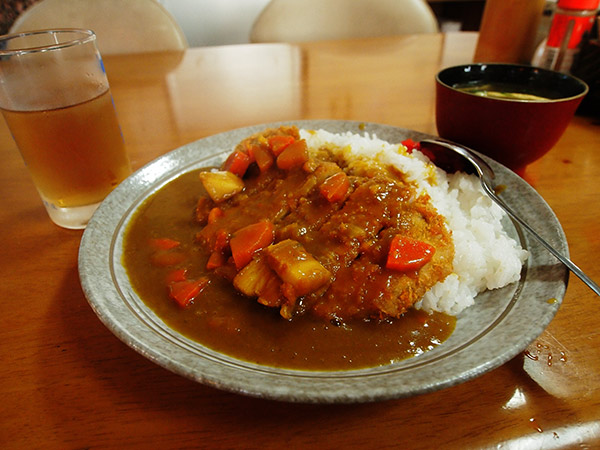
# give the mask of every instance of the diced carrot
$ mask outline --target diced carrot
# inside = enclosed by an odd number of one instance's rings
[[[167,274],[166,279],[167,283],[171,283],[179,281],[183,281],[186,280],[187,276],[187,269],[177,269],[172,271]]]
[[[255,160],[261,172],[265,172],[272,166],[274,162],[274,158],[270,151],[264,147],[258,146],[254,148],[254,154]]]
[[[211,270],[213,270],[224,265],[225,263],[225,257],[222,252],[218,251],[213,251],[209,257],[209,258],[206,265],[206,269]]]
[[[260,147],[260,144],[259,144],[255,142],[246,141],[243,145],[244,149],[243,151],[248,155],[250,164],[251,164],[255,162],[255,158],[254,153],[256,148]]]
[[[214,238],[214,242],[212,247],[212,251],[222,252],[229,244],[230,236],[228,232],[225,229],[221,229],[215,232]]]
[[[431,245],[425,242],[401,235],[395,235],[391,242],[386,265],[388,269],[400,271],[407,271],[418,270],[431,260],[435,252],[435,248]]]
[[[195,218],[198,223],[202,224],[206,224],[208,220],[209,213],[213,206],[212,200],[206,196],[201,196],[198,200],[195,210]]]
[[[338,172],[328,177],[319,187],[320,193],[331,203],[333,203],[344,199],[348,191],[350,184],[348,177],[345,172]]]
[[[182,252],[178,251],[166,250],[168,251],[163,250],[157,252],[150,257],[151,261],[153,265],[160,267],[164,267],[176,265],[186,260],[187,258],[186,254]]]
[[[212,224],[214,223],[220,218],[224,216],[224,213],[222,209],[218,207],[214,207],[209,211],[208,218],[208,224]]]
[[[207,324],[211,329],[216,331],[221,334],[226,333],[231,334],[240,332],[241,324],[239,318],[228,316],[230,315],[224,315],[220,316],[213,316],[208,320]]]
[[[277,158],[277,165],[280,169],[287,170],[303,166],[305,162],[309,159],[306,141],[302,139],[302,140],[295,141],[285,148],[285,149]]]
[[[172,282],[169,286],[169,295],[174,300],[182,307],[186,307],[190,305],[194,298],[198,296],[208,283],[208,278],[203,277],[197,280],[188,280]]]
[[[239,270],[251,261],[253,254],[257,251],[271,244],[274,239],[274,230],[273,225],[269,220],[265,220],[247,226],[234,233],[230,241],[231,252],[237,269]]]
[[[222,169],[231,172],[240,177],[243,177],[247,170],[250,164],[250,157],[245,153],[241,151],[237,150],[231,153],[224,163]]]
[[[279,156],[289,145],[296,141],[293,136],[285,135],[276,135],[268,138],[268,143],[270,148],[272,152],[275,156]]]
[[[151,248],[158,250],[168,250],[179,246],[181,242],[168,238],[154,238],[149,240],[149,244]]]

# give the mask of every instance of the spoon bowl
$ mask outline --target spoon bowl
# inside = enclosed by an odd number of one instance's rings
[[[480,178],[483,189],[487,195],[505,211],[511,218],[525,229],[542,245],[598,295],[600,296],[600,287],[569,259],[554,248],[533,229],[497,195],[493,180],[495,176],[492,167],[472,150],[445,140],[435,140],[425,139],[420,142],[421,150],[437,166],[449,173],[460,171],[471,174],[475,174]]]

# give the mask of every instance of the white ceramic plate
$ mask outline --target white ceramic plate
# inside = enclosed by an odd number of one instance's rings
[[[569,272],[551,255],[507,219],[504,227],[531,253],[519,282],[499,290],[485,292],[477,297],[476,303],[458,316],[455,331],[446,342],[425,354],[392,364],[368,369],[335,372],[290,370],[258,365],[227,356],[188,339],[170,328],[147,307],[132,288],[121,262],[124,232],[135,211],[146,198],[183,173],[202,167],[219,165],[241,139],[266,128],[282,125],[277,123],[259,125],[227,132],[196,141],[166,154],[134,173],[106,198],[85,230],[80,247],[79,270],[82,287],[91,306],[102,322],[125,343],[160,366],[191,379],[223,390],[270,399],[298,402],[325,403],[362,402],[411,396],[455,385],[478,376],[501,365],[521,352],[538,337],[556,314],[566,289]],[[506,168],[486,158],[497,174],[496,182],[506,186],[501,195],[504,200],[517,211],[552,245],[568,256],[567,242],[559,222],[545,201],[521,178]],[[306,129],[325,129],[332,132],[374,133],[378,137],[394,143],[410,138],[417,140],[432,136],[391,126],[347,121],[298,121],[290,123]]]

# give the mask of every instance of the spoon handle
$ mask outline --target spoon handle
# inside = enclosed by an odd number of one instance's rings
[[[551,253],[598,295],[600,296],[600,286],[597,284],[590,278],[576,265],[569,259],[560,253],[548,243],[522,219],[515,213],[498,197],[489,183],[482,179],[482,185],[487,194],[517,222],[528,231]]]

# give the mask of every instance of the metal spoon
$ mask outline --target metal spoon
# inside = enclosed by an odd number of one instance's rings
[[[489,196],[495,202],[511,217],[523,227],[563,264],[593,290],[600,297],[600,286],[592,280],[577,266],[571,260],[564,256],[548,243],[507,205],[496,195],[492,180],[495,176],[493,170],[485,161],[472,151],[466,148],[446,141],[425,139],[420,142],[422,149],[435,165],[450,173],[460,170],[469,173],[476,173],[480,179],[484,190]]]

